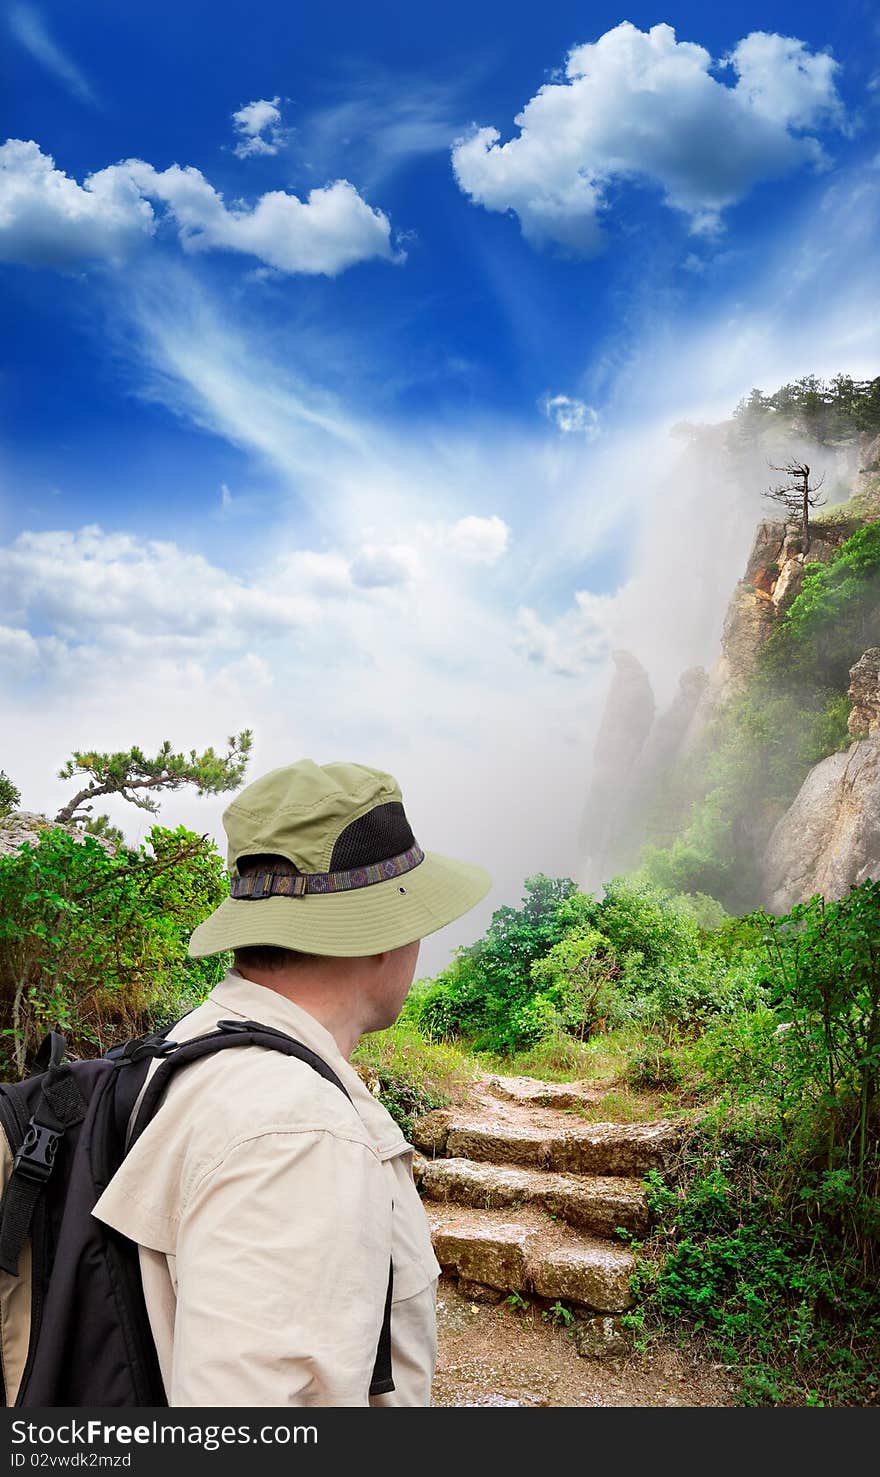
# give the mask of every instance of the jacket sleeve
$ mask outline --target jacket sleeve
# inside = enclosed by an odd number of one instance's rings
[[[380,1162],[369,1146],[325,1130],[265,1132],[234,1144],[220,1163],[199,1180],[181,1210],[174,1271],[177,1298],[169,1404],[173,1406],[366,1406],[384,1310],[391,1239],[391,1206]]]

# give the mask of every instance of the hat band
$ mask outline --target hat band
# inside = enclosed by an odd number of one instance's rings
[[[379,862],[349,870],[311,874],[307,873],[283,874],[268,870],[230,878],[230,897],[242,900],[259,900],[274,896],[296,897],[311,894],[325,894],[362,888],[386,881],[409,872],[422,862],[425,854],[417,844],[404,852]]]

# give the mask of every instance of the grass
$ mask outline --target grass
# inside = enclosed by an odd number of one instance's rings
[[[408,1137],[415,1119],[435,1109],[463,1103],[481,1069],[480,1062],[454,1044],[427,1041],[411,1023],[401,1022],[387,1030],[370,1034],[362,1038],[352,1057],[352,1062]]]
[[[599,1035],[582,1042],[567,1036],[552,1037],[527,1050],[508,1057],[481,1052],[477,1060],[479,1069],[498,1075],[513,1076],[530,1076],[542,1081],[555,1082],[574,1080],[589,1082],[616,1080],[624,1074],[630,1057],[644,1036],[643,1028],[627,1026],[604,1035]]]
[[[351,1060],[408,1137],[416,1118],[437,1108],[464,1106],[480,1075],[527,1076],[550,1083],[573,1080],[604,1085],[605,1089],[596,1102],[569,1111],[586,1122],[641,1122],[673,1114],[692,1105],[692,1086],[682,1069],[682,1082],[672,1091],[651,1083],[630,1080],[632,1063],[644,1049],[645,1032],[631,1025],[582,1043],[572,1038],[552,1038],[527,1051],[508,1057],[485,1053],[475,1054],[461,1044],[427,1040],[412,1023],[404,1021],[388,1030],[364,1037]]]
[[[574,1110],[578,1117],[589,1123],[630,1123],[650,1121],[662,1115],[662,1108],[659,1102],[624,1085],[607,1090],[596,1102]]]

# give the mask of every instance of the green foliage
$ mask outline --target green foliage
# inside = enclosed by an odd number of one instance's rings
[[[681,1086],[684,1078],[683,1068],[678,1055],[670,1049],[664,1038],[649,1032],[641,1040],[637,1048],[630,1057],[627,1065],[626,1079],[631,1086],[641,1090],[673,1089]]]
[[[858,382],[846,374],[838,374],[827,382],[813,375],[783,386],[773,394],[766,395],[756,388],[738,406],[734,414],[740,435],[748,435],[765,428],[777,429],[780,424],[821,444],[836,445],[850,443],[863,433],[876,434],[880,429],[880,378]]]
[[[190,932],[222,898],[226,890],[223,860],[211,842],[180,827],[173,831],[155,825],[142,848],[110,854],[89,834],[78,838],[59,828],[46,829],[38,841],[0,859],[0,999],[5,1026],[0,1033],[3,1075],[23,1074],[45,1031],[52,1026],[64,1032],[74,1054],[97,1055],[120,1036],[135,1035],[184,1012],[225,972],[229,955],[189,961],[185,949]]]
[[[544,1321],[550,1322],[557,1326],[562,1326],[567,1329],[573,1326],[575,1320],[572,1310],[557,1299],[550,1307],[543,1310],[541,1316]]]
[[[535,991],[531,973],[532,965],[562,938],[565,926],[557,916],[557,906],[577,889],[571,879],[551,879],[540,873],[526,880],[522,908],[505,906],[495,911],[486,936],[473,945],[459,949],[451,965],[423,990],[412,993],[406,1013],[428,1036],[439,1040],[461,1035],[471,1041],[475,1049],[510,1051],[537,1041],[555,1024],[556,1010],[552,999]]]
[[[0,770],[0,820],[17,808],[20,802],[20,792],[4,771]]]
[[[688,1327],[705,1337],[710,1349],[741,1376],[740,1402],[747,1404],[869,1404],[880,1385],[880,1299],[875,1278],[838,1232],[840,1200],[849,1200],[849,1187],[824,1176],[818,1200],[809,1208],[785,1181],[785,1146],[753,1139],[751,1128],[743,1145],[723,1136],[695,1135],[676,1184],[669,1185],[655,1170],[648,1175],[648,1199],[655,1226],[647,1255],[638,1254],[635,1288],[640,1298],[639,1331]]]
[[[88,834],[102,838],[110,842],[115,846],[120,847],[124,846],[125,842],[124,834],[121,829],[111,823],[108,815],[102,814],[96,817],[91,817],[84,822],[83,830]]]
[[[745,1403],[864,1404],[880,1389],[880,1255],[880,1119],[877,1091],[880,1074],[880,882],[868,880],[836,903],[817,897],[780,919],[758,914],[743,922],[722,945],[729,956],[738,946],[752,976],[755,996],[717,1019],[691,1049],[709,1085],[725,1094],[693,1135],[676,1173],[667,1180],[655,1171],[647,1177],[654,1232],[639,1263],[640,1328],[693,1326],[727,1364],[740,1370]]]
[[[188,755],[173,752],[169,740],[163,743],[155,757],[147,757],[139,747],[113,753],[75,752],[58,773],[62,780],[88,775],[88,784],[79,790],[55,818],[58,823],[78,819],[91,812],[89,801],[100,795],[118,794],[138,807],[155,813],[159,806],[149,793],[176,789],[192,784],[200,794],[217,794],[236,788],[243,779],[252,746],[252,731],[247,729],[228,738],[228,753],[219,756],[211,746],[200,755],[193,748]]]
[[[852,706],[848,695],[834,695],[806,726],[803,744],[801,750],[805,761],[810,767],[831,754],[848,748],[855,740],[848,727]]]
[[[597,1033],[639,1021],[664,1034],[694,1027],[748,992],[751,980],[739,961],[732,968],[719,950],[706,944],[714,931],[698,922],[724,916],[710,901],[675,897],[645,877],[620,878],[607,882],[602,900],[580,893],[569,880],[528,879],[524,909],[497,912],[485,938],[459,952],[447,970],[412,992],[404,1015],[433,1039],[463,1039],[477,1052],[538,1054],[548,1067],[551,1058],[574,1069],[583,1065],[577,1047]]]

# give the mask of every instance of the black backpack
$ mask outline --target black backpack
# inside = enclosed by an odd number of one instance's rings
[[[90,1214],[124,1156],[156,1112],[171,1076],[191,1061],[222,1049],[258,1045],[299,1058],[350,1097],[342,1082],[325,1061],[300,1042],[275,1029],[251,1021],[223,1020],[209,1033],[179,1042],[161,1032],[112,1048],[104,1058],[67,1062],[65,1038],[53,1031],[46,1037],[35,1060],[36,1074],[23,1082],[0,1085],[0,1125],[14,1160],[0,1204],[0,1280],[5,1300],[27,1244],[31,1249],[30,1320],[25,1364],[14,1403],[18,1407],[167,1406],[142,1290],[137,1245]],[[392,1280],[390,1276],[370,1395],[394,1390],[391,1374],[390,1322]],[[128,1123],[152,1060],[161,1059],[148,1084],[127,1141]]]

